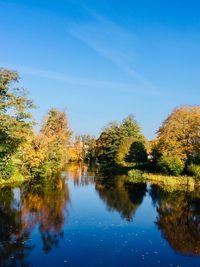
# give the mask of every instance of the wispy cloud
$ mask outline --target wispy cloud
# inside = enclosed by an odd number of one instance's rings
[[[82,6],[82,9],[85,9],[88,15],[89,21],[85,23],[82,19],[80,22],[67,22],[67,29],[68,33],[82,41],[99,54],[117,66],[126,73],[132,77],[131,82],[118,82],[115,80],[104,80],[103,78],[99,80],[90,79],[90,77],[81,78],[77,76],[73,76],[70,74],[62,73],[46,69],[34,68],[30,66],[5,64],[3,65],[13,69],[15,69],[22,75],[31,75],[31,76],[44,78],[61,82],[78,87],[82,87],[90,89],[106,89],[115,91],[149,95],[158,96],[159,92],[155,86],[146,78],[136,70],[135,63],[137,55],[135,49],[137,41],[137,37],[133,33],[119,25],[105,18],[94,13],[94,12]]]
[[[100,55],[108,59],[120,68],[137,81],[150,90],[156,90],[154,85],[140,73],[135,69],[134,65],[136,55],[135,52],[136,42],[137,38],[131,32],[117,24],[103,17],[96,14],[90,10],[88,10],[91,18],[90,22],[72,23],[68,23],[68,32],[75,37],[82,41],[95,51]]]
[[[54,80],[60,82],[80,88],[86,87],[89,89],[102,89],[131,93],[148,93],[141,87],[137,85],[139,84],[130,83],[132,84],[126,83],[122,83],[106,80],[100,80],[82,79],[78,77],[73,77],[73,76],[58,72],[34,68],[27,66],[8,64],[4,64],[5,67],[13,69],[17,71],[18,71],[21,76],[26,75],[27,75],[39,78],[44,78],[50,80]],[[157,95],[157,92],[151,92],[153,91],[149,92],[151,94]]]

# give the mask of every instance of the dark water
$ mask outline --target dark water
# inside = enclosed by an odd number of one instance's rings
[[[100,266],[108,267],[113,266],[171,266],[180,267],[187,266],[200,267],[200,195],[197,191],[192,193],[181,191],[171,192],[154,185],[140,184],[128,184],[125,177],[114,179],[110,178],[108,183],[104,179],[100,180],[93,172],[87,171],[86,167],[82,168],[74,167],[64,174],[62,178],[48,182],[41,181],[33,184],[24,185],[20,188],[4,188],[0,190],[0,266],[57,266],[71,266],[75,267]]]

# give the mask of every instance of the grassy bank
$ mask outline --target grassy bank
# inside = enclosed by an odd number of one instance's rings
[[[129,182],[148,182],[152,184],[156,184],[164,187],[170,189],[170,191],[173,189],[184,190],[186,189],[191,191],[195,190],[196,187],[200,187],[200,181],[197,181],[194,177],[188,176],[169,176],[161,174],[157,174],[145,172],[138,170],[135,169],[133,170],[128,171]]]

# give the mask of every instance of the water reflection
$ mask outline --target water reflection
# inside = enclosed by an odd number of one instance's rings
[[[200,192],[169,191],[156,185],[149,185],[142,183],[130,184],[126,176],[103,177],[95,170],[83,165],[70,165],[60,178],[49,180],[40,180],[26,184],[19,188],[4,188],[0,190],[0,266],[37,266],[33,259],[39,254],[42,262],[47,256],[49,266],[55,266],[56,262],[62,258],[65,264],[67,252],[75,263],[68,266],[87,266],[91,248],[95,256],[90,266],[103,266],[94,259],[100,260],[107,266],[121,266],[123,260],[127,266],[146,266],[139,263],[148,255],[148,259],[152,266],[156,266],[155,259],[161,251],[160,246],[164,244],[163,239],[167,240],[171,248],[167,250],[163,247],[163,257],[169,256],[172,251],[179,252],[170,257],[178,263],[179,255],[200,256]],[[154,215],[148,219],[148,232],[144,229],[146,215],[150,208]],[[200,266],[198,265],[188,265],[191,260],[195,261],[195,257],[186,257],[188,264],[179,266]],[[117,254],[121,260],[118,265],[113,263]],[[82,251],[79,263],[76,251]],[[141,250],[142,258],[136,258]],[[113,211],[117,212],[121,216],[114,216]],[[112,250],[112,239],[116,247]],[[106,265],[107,259],[111,264]],[[58,259],[53,255],[59,255]]]
[[[54,247],[58,247],[59,241],[63,236],[63,232],[62,227],[65,221],[64,212],[66,205],[70,200],[68,187],[65,183],[64,179],[58,179],[56,180],[52,180],[49,182],[43,182],[39,184],[31,186],[27,186],[23,189],[21,194],[22,214],[22,219],[24,224],[27,229],[33,229],[35,225],[39,225],[39,230],[43,243],[43,250],[47,253]]]
[[[163,236],[169,243],[175,251],[185,255],[200,255],[200,198],[198,198],[191,193],[190,194],[186,192],[182,191],[178,191],[168,192],[163,189],[159,187],[154,185],[151,189],[151,194],[154,204],[157,204],[157,209],[158,215],[156,223],[161,231]]]
[[[67,167],[65,173],[67,178],[72,180],[74,185],[75,186],[79,187],[80,186],[86,186],[92,184],[96,183],[95,182],[96,169],[80,163],[81,164],[71,164],[68,166]]]
[[[96,189],[99,194],[101,198],[106,204],[109,210],[115,210],[120,213],[120,215],[128,221],[132,220],[138,207],[139,207],[142,202],[146,192],[146,184],[141,183],[137,184],[128,184],[127,182],[127,178],[128,177],[124,176],[116,177],[107,177],[103,179],[98,179],[96,183]]]
[[[0,196],[0,266],[18,266],[19,264],[22,266],[28,266],[26,259],[27,257],[34,247],[31,241],[31,234],[36,225],[38,227],[41,237],[44,252],[47,253],[54,247],[58,247],[59,240],[63,238],[63,231],[62,227],[66,218],[64,216],[64,210],[70,199],[68,189],[63,179],[54,179],[51,181],[45,182],[45,181],[35,184],[29,184],[22,187],[21,190],[17,189],[5,188],[1,189]]]
[[[0,193],[0,266],[16,266],[20,262],[22,266],[29,266],[27,262],[26,263],[26,258],[33,248],[32,244],[27,243],[30,237],[30,231],[24,225],[22,218],[22,212],[20,208],[19,202],[14,197],[14,190],[7,188],[3,188]]]
[[[112,177],[102,176],[102,173],[98,173],[97,169],[89,167],[85,165],[81,164],[72,164],[67,167],[67,175],[68,179],[72,180],[75,186],[79,187],[80,186],[87,186],[95,183],[95,188],[98,193],[100,197],[106,204],[109,211],[115,210],[121,214],[122,218],[124,218],[128,221],[132,220],[137,209],[142,202],[146,192],[146,184],[142,183],[138,184],[132,184],[127,182],[127,176],[116,176]]]

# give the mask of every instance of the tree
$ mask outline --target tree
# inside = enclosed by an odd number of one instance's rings
[[[47,177],[55,174],[62,169],[65,164],[68,160],[69,156],[69,148],[68,150],[70,135],[71,137],[71,131],[69,130],[66,113],[55,109],[51,109],[48,113],[44,120],[41,130],[38,134],[30,134],[26,142],[24,143],[20,152],[20,156],[22,164],[21,169],[26,176],[33,176],[31,177],[43,176]]]
[[[175,156],[164,154],[159,158],[158,163],[158,165],[160,169],[163,173],[177,176],[181,175],[184,169],[184,162],[177,156]]]
[[[118,124],[119,123],[113,122],[109,124],[109,126],[104,129],[97,140],[97,144],[96,151],[97,157],[100,163],[102,163],[108,165],[114,165],[115,163],[115,156],[117,152],[118,148],[120,144],[120,130]]]
[[[128,161],[130,162],[132,162],[128,160],[128,154],[129,156],[131,146],[133,142],[133,138],[132,136],[130,137],[124,138],[124,140],[122,140],[120,145],[119,146],[118,150],[116,154],[116,161],[118,165],[122,166],[126,166]]]
[[[48,138],[46,137],[42,134],[41,133],[37,134],[31,133],[28,137],[26,142],[22,145],[20,150],[19,157],[21,161],[21,164],[20,169],[24,176],[29,177],[39,176],[43,171],[43,166],[47,159],[49,151],[48,148]]]
[[[19,75],[15,72],[10,70],[1,68],[0,71],[0,176],[5,179],[10,177],[14,169],[14,166],[12,160],[13,157],[17,152],[19,148],[26,140],[28,134],[32,129],[32,116],[29,109],[34,107],[33,102],[27,98],[27,94],[23,89],[17,88],[12,87],[13,83],[18,83],[19,79]]]
[[[186,168],[192,162],[199,158],[200,152],[200,133],[199,129],[200,125],[200,106],[184,106],[174,110],[170,116],[164,121],[162,125],[158,131],[157,143],[156,148],[158,157],[164,157],[169,159],[168,162],[172,162],[175,157],[177,161],[181,162]]]
[[[84,145],[81,139],[81,136],[75,136],[75,138],[74,142],[70,145],[69,152],[69,157],[70,161],[75,162],[80,162],[84,161],[84,155],[85,157],[84,149]]]
[[[186,160],[189,158],[199,154],[200,150],[200,134],[199,130],[200,124],[200,106],[186,106],[175,109],[172,113],[164,122],[158,131],[158,150],[162,153],[165,151],[169,151],[170,153],[178,155],[182,160]]]
[[[108,127],[104,129],[97,141],[97,155],[99,162],[108,165],[122,165],[122,166],[126,165],[126,158],[129,152],[131,144],[135,141],[144,141],[144,138],[141,132],[140,128],[138,124],[131,114],[120,123],[114,122],[110,123]]]
[[[43,138],[47,138],[47,142],[48,150],[45,161],[47,168],[57,169],[61,169],[68,160],[69,155],[68,154],[68,150],[69,140],[71,136],[71,132],[68,126],[67,116],[65,112],[57,110],[58,109],[50,109],[44,121],[41,130],[41,134],[45,137]]]
[[[137,164],[138,163],[143,163],[147,162],[147,153],[144,140],[140,140],[142,141],[136,141],[132,142],[131,146],[130,147],[129,152],[127,156],[127,161],[132,162]]]

